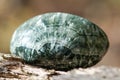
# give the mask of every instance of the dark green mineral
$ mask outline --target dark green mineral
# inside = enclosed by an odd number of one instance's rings
[[[10,50],[12,54],[18,56],[24,60],[28,63],[34,63],[34,65],[37,65],[43,68],[49,69],[62,70],[64,71],[74,69],[72,68],[77,68],[81,67],[84,68],[89,67],[94,65],[100,61],[107,51],[109,46],[109,42],[107,37],[103,30],[100,28],[95,24],[86,19],[82,18],[82,17],[66,13],[63,13],[57,12],[55,13],[48,13],[34,17],[24,23],[14,32],[11,42],[10,46]]]

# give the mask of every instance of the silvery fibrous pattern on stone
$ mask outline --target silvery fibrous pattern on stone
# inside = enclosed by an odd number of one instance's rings
[[[104,31],[95,24],[88,20],[79,16],[66,13],[56,12],[52,12],[54,13],[48,13],[36,16],[23,23],[20,27],[17,28],[12,37],[11,43],[10,46],[10,50],[13,55],[18,56],[25,61],[34,65],[37,65],[43,68],[48,69],[62,70],[65,71],[70,70],[74,68],[78,68],[80,67],[84,68],[89,67],[94,65],[100,61],[107,51],[109,46],[109,42],[107,37]]]

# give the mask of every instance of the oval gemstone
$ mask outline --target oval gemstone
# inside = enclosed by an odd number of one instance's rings
[[[24,60],[28,63],[32,63],[34,65],[39,65],[40,67],[48,69],[63,70],[65,71],[70,70],[74,68],[78,68],[80,67],[84,68],[89,67],[94,65],[100,61],[107,51],[109,46],[109,42],[107,37],[104,31],[95,24],[88,20],[79,16],[66,13],[56,12],[54,13],[48,13],[40,15],[39,15],[28,20],[18,27],[14,33],[12,37],[11,43],[10,46],[10,50],[13,55],[18,56]]]

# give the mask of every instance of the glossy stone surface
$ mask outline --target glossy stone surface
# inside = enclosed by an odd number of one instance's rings
[[[14,33],[11,41],[10,50],[12,54],[20,57],[29,63],[33,63],[35,65],[39,65],[39,66],[47,69],[64,70],[64,71],[74,69],[72,68],[77,68],[81,67],[84,68],[92,66],[99,62],[105,54],[109,46],[109,42],[107,37],[103,30],[93,23],[79,16],[73,15],[72,14],[56,12],[57,13],[48,13],[34,17],[27,21],[22,24]]]

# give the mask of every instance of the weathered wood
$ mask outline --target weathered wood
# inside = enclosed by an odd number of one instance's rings
[[[23,63],[21,60],[12,59],[11,60],[9,56],[9,59],[4,59],[2,56],[5,54],[0,53],[0,80],[120,80],[120,68],[116,68],[103,66],[99,67],[95,67],[84,69],[81,68],[72,70],[67,72],[57,71],[51,70],[47,70],[34,66]]]

